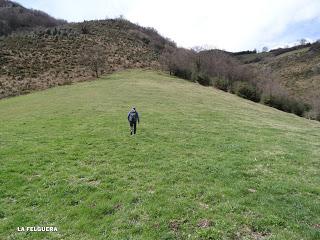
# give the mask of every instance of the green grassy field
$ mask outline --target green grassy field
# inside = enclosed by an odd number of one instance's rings
[[[308,120],[239,98],[233,95],[151,71],[131,70],[110,75],[95,81],[60,87],[0,101],[0,239],[280,239],[320,239],[320,123]],[[141,118],[137,136],[130,137],[126,114],[132,105],[136,106]],[[17,232],[17,226],[57,226],[58,233]]]

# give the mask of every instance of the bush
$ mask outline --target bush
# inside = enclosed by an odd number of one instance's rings
[[[310,107],[304,103],[293,98],[291,98],[287,96],[282,95],[278,96],[274,95],[270,95],[268,96],[264,96],[263,98],[263,102],[264,104],[278,109],[287,112],[295,114],[299,116],[303,116],[305,112],[309,111]]]
[[[311,108],[310,106],[300,101],[298,101],[294,99],[292,100],[291,101],[291,113],[293,113],[297,115],[302,117],[303,115],[304,117],[305,112],[309,111]]]
[[[244,82],[238,81],[233,84],[232,92],[241,97],[255,102],[259,102],[261,97],[261,95],[254,85],[247,82]]]
[[[188,69],[176,68],[173,71],[173,75],[184,79],[191,80],[192,72],[192,71]]]
[[[84,23],[82,24],[81,25],[81,33],[85,35],[90,33],[89,27]]]
[[[214,86],[215,87],[219,89],[227,92],[229,89],[229,85],[228,80],[220,78],[221,79],[216,79],[213,84]]]
[[[210,77],[208,75],[204,74],[193,74],[192,79],[200,84],[204,86],[210,86],[212,85],[212,81]]]
[[[272,95],[268,95],[263,97],[263,103],[268,106],[276,108],[280,110],[290,112],[286,109],[284,101],[285,98],[281,96]]]

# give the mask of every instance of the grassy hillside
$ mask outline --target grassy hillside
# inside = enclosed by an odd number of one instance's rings
[[[242,99],[230,94],[204,87],[159,73],[148,71],[135,70],[117,73],[93,82],[80,83],[76,85],[58,87],[28,95],[0,100],[0,239],[280,239],[320,239],[320,165],[320,122],[311,121]],[[131,105],[136,105],[142,119],[135,137],[129,136],[129,128],[126,118]],[[18,233],[15,228],[24,226],[58,226],[58,233]]]

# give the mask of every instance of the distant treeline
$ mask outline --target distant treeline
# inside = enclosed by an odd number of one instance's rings
[[[299,116],[307,116],[307,113],[311,110],[311,106],[296,98],[289,94],[289,92],[274,79],[271,69],[256,69],[255,67],[242,64],[231,54],[220,50],[213,50],[197,52],[182,48],[176,48],[171,51],[167,51],[162,54],[161,61],[167,68],[171,75],[174,75],[188,80],[193,81],[205,86],[213,86],[221,90],[235,94],[241,97],[273,107],[286,112],[293,113]],[[320,120],[320,111],[313,115],[314,119]],[[243,53],[235,53],[237,54],[244,54]],[[245,51],[248,53],[252,51]]]
[[[255,50],[251,50],[253,51],[248,50],[247,51],[243,51],[231,53],[231,55],[236,56],[238,56],[248,54],[255,54],[258,52]]]
[[[11,1],[4,0],[0,0],[0,36],[7,35],[11,34],[12,32],[31,29],[37,27],[52,27],[64,24],[67,21],[62,20],[58,20],[41,11],[29,9],[25,8],[19,4]]]
[[[276,56],[289,52],[297,50],[308,47],[317,47],[315,46],[319,45],[319,41],[318,41],[314,43],[307,43],[291,47],[282,48],[272,49],[269,52]],[[238,56],[250,54],[257,54],[257,51],[255,50],[245,50],[247,51],[233,52],[229,53],[233,56]]]
[[[307,44],[299,45],[295,46],[286,48],[279,48],[270,50],[271,53],[276,56],[289,52],[301,49],[307,47],[309,47],[313,44],[309,43],[305,43]]]

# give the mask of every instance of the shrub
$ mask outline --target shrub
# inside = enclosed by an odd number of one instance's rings
[[[175,76],[189,80],[191,80],[192,72],[191,70],[187,69],[179,68],[175,68],[173,71],[173,75]]]
[[[309,111],[310,110],[310,106],[300,101],[294,99],[290,101],[291,109],[291,113],[293,113],[297,115],[302,117],[303,115],[304,117],[305,112]]]
[[[204,74],[201,74],[197,73],[199,74],[194,73],[192,77],[192,81],[193,80],[204,86],[208,86],[212,85],[212,81],[210,77],[208,75]]]
[[[264,96],[262,101],[265,105],[276,108],[283,111],[285,110],[284,103],[284,97],[273,95],[267,95],[269,96]]]
[[[309,111],[310,107],[306,104],[293,98],[287,97],[289,96],[282,95],[276,96],[278,95],[269,95],[263,97],[263,102],[264,104],[278,109],[286,112],[293,113],[299,116],[303,116],[305,112]]]
[[[216,79],[213,83],[214,87],[218,88],[219,89],[224,91],[228,91],[229,89],[229,84],[228,80],[220,78]]]
[[[90,33],[89,28],[84,22],[82,25],[81,23],[81,33],[84,34],[89,34]]]
[[[261,97],[261,95],[260,93],[253,84],[246,82],[238,81],[233,84],[232,91],[237,95],[241,97],[255,102],[259,102]]]

